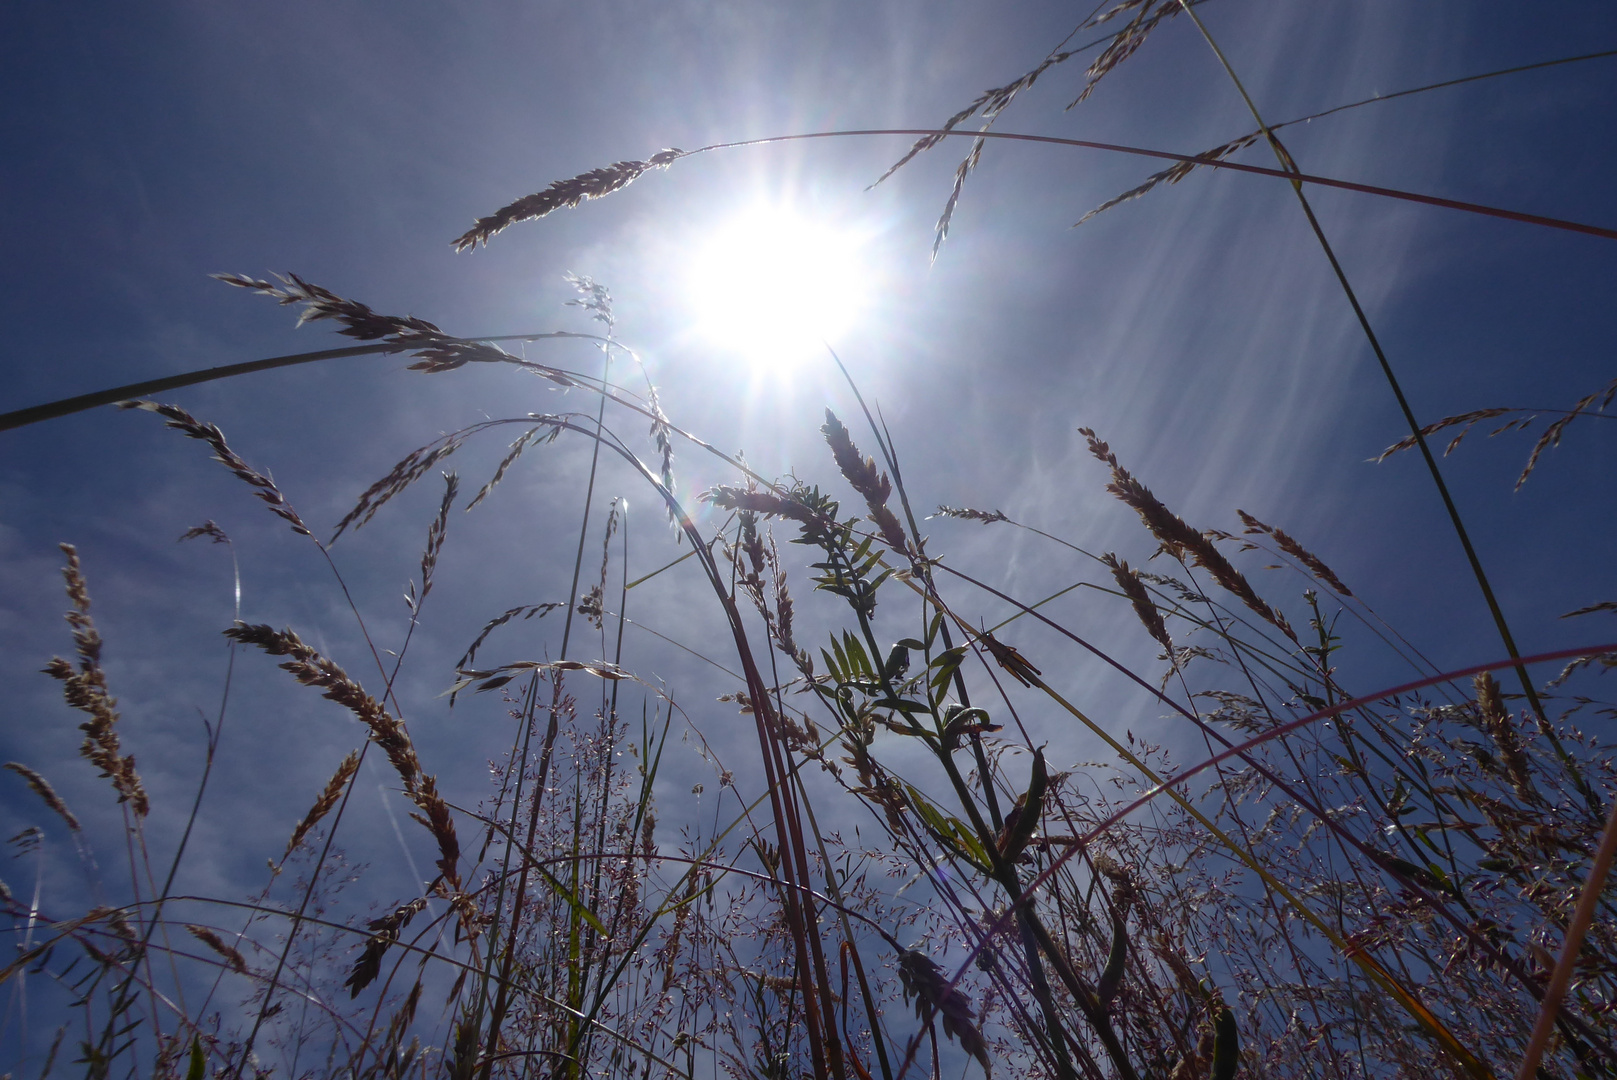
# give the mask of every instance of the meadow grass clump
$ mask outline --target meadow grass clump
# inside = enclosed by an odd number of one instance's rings
[[[153,802],[122,739],[84,565],[63,545],[73,659],[49,660],[67,705],[88,715],[81,754],[108,782],[119,809],[129,882],[87,902],[4,889],[18,944],[0,982],[53,987],[58,1033],[41,1072],[178,1077],[733,1077],[889,1080],[955,1071],[1082,1079],[1617,1075],[1617,926],[1606,876],[1617,841],[1617,772],[1612,745],[1583,726],[1615,713],[1586,690],[1617,655],[1611,644],[1522,656],[1478,560],[1426,437],[1509,415],[1498,434],[1535,419],[1496,407],[1419,425],[1303,191],[1312,182],[1254,107],[1255,132],[1174,164],[1084,218],[1263,143],[1294,190],[1412,432],[1387,451],[1419,450],[1498,627],[1501,656],[1443,671],[1403,640],[1302,540],[1235,507],[1241,534],[1198,526],[1157,496],[1095,429],[1079,428],[1097,465],[1089,482],[1140,520],[1131,550],[1093,552],[994,510],[944,506],[917,518],[898,443],[840,364],[864,423],[823,413],[824,456],[785,478],[766,477],[673,423],[648,378],[642,392],[612,381],[613,364],[631,359],[605,286],[575,277],[578,304],[605,333],[523,336],[584,338],[601,350],[600,374],[540,363],[414,317],[390,316],[301,278],[220,277],[441,378],[472,362],[508,365],[596,399],[591,410],[496,417],[434,437],[398,460],[321,539],[268,473],[246,462],[216,425],[151,399],[121,401],[199,442],[322,559],[361,632],[352,659],[290,629],[240,620],[221,630],[238,664],[271,662],[351,717],[353,750],[331,761],[248,899],[174,892],[208,772],[189,808]],[[552,442],[584,439],[590,456],[567,596],[505,598],[453,663],[431,662],[446,695],[502,704],[510,741],[472,786],[407,723],[398,681],[435,583],[455,507],[474,508]],[[633,588],[690,558],[721,628],[675,644],[724,676],[723,702],[748,734],[721,740],[624,645]],[[954,135],[973,138],[935,230],[935,252],[1004,109],[1053,67],[1093,52],[1074,105],[1166,23],[1184,16],[1220,54],[1189,3],[1134,0],[1088,20],[1096,41],[1053,50],[1040,65],[924,133],[893,171]],[[1156,661],[1130,666],[1131,644],[1096,640],[945,559],[950,530],[970,527],[1037,536]],[[442,474],[399,649],[387,659],[330,552],[436,471]],[[373,746],[434,857],[416,892],[375,907],[347,900],[362,871],[337,840]],[[475,249],[512,225],[605,196],[688,155],[672,150],[563,179],[480,220],[454,246]],[[1110,665],[1184,737],[1156,742],[1094,715],[1065,678],[1081,658]],[[631,560],[625,502],[604,497],[603,461],[618,463],[665,508],[683,551],[659,568]],[[87,856],[82,822],[36,768],[6,763]],[[675,442],[720,461],[728,480],[688,497],[675,484]],[[505,442],[487,480],[466,499],[447,459],[489,437]],[[1083,764],[1033,737],[1033,718],[1058,717],[1109,757]],[[1518,486],[1574,419],[1601,415],[1615,394],[1609,385],[1564,411],[1541,432]],[[1400,686],[1360,685],[1342,661],[1372,651],[1417,673]],[[693,744],[710,774],[670,800],[664,755]],[[486,661],[530,621],[557,632],[540,653]],[[1292,595],[1258,587],[1258,559],[1291,568],[1307,585]],[[147,842],[152,817],[186,821],[167,860]],[[646,446],[619,433],[623,422],[648,425]],[[230,541],[211,521],[185,535]],[[206,732],[211,769],[224,709]],[[12,841],[37,853],[38,826]]]

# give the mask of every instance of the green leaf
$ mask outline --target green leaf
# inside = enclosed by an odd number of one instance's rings
[[[936,671],[928,684],[936,692],[942,692],[962,662],[967,651],[966,646],[962,645],[938,654],[929,666]]]
[[[190,1050],[186,1080],[204,1080],[206,1067],[206,1058],[198,1035],[194,1035]]]
[[[876,674],[869,657],[861,643],[848,631],[844,631],[844,649],[850,665],[856,674],[873,678]]]
[[[1215,1018],[1215,1037],[1212,1059],[1211,1080],[1233,1080],[1239,1064],[1239,1038],[1238,1027],[1233,1013],[1227,1007],[1221,1006]]]
[[[611,935],[593,912],[580,900],[574,892],[535,860],[530,865],[563,900],[577,916],[581,918],[600,934],[603,939],[610,940]]]
[[[986,873],[990,867],[987,851],[965,823],[946,815],[929,801],[914,787],[906,784],[905,788],[912,805],[936,838],[950,849],[952,854],[969,862],[977,869]]]
[[[1014,822],[1008,822],[1005,841],[1002,853],[1007,863],[1014,863],[1031,840],[1042,816],[1043,801],[1048,781],[1047,768],[1042,748],[1036,750],[1029,787],[1024,799],[1019,801]]]

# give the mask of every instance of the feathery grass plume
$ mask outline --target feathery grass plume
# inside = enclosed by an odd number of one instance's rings
[[[957,167],[952,187],[944,208],[935,226],[933,244],[931,253],[932,259],[936,259],[948,235],[953,215],[957,207],[967,177],[979,164],[986,140],[978,137],[974,142],[970,152]]]
[[[204,536],[211,537],[215,544],[232,542],[228,536],[217,523],[210,519],[201,525],[193,527],[178,537],[176,542],[184,542]]]
[[[118,403],[119,408],[152,412],[164,418],[167,426],[191,438],[206,442],[214,451],[214,459],[229,469],[239,478],[255,489],[254,494],[268,505],[272,512],[287,522],[298,535],[313,536],[271,477],[252,468],[231,449],[217,425],[202,422],[179,406],[162,404],[148,400],[126,400]]]
[[[618,528],[621,497],[614,497],[610,504],[602,542],[602,555],[599,579],[592,587],[584,600],[580,602],[578,612],[586,616],[596,629],[602,629],[605,615],[604,599],[610,560],[610,543]],[[590,611],[584,610],[587,602]]]
[[[1489,672],[1482,672],[1475,676],[1473,682],[1479,712],[1484,730],[1491,738],[1499,752],[1512,786],[1521,798],[1529,802],[1541,801],[1532,779],[1531,767],[1519,734],[1504,703],[1498,684]]]
[[[419,977],[414,983],[404,1002],[392,1017],[381,1039],[381,1050],[377,1058],[383,1077],[398,1080],[405,1075],[420,1050],[419,1038],[413,1038],[409,1047],[400,1052],[404,1036],[414,1022],[423,985]]]
[[[1286,620],[1259,597],[1244,575],[1234,568],[1210,540],[1165,507],[1148,489],[1121,466],[1107,444],[1088,428],[1080,428],[1078,432],[1086,438],[1091,454],[1111,468],[1113,480],[1106,489],[1135,510],[1146,527],[1171,555],[1180,559],[1188,557],[1197,565],[1208,571],[1219,585],[1242,601],[1248,608],[1295,640],[1295,635]]]
[[[961,508],[939,505],[935,514],[928,516],[955,518],[977,521],[984,524],[1008,521],[1010,520],[1001,510],[987,511],[970,508]]]
[[[276,631],[267,625],[239,623],[223,632],[233,640],[258,647],[270,655],[290,658],[279,665],[303,684],[323,689],[323,696],[349,709],[370,732],[370,739],[382,749],[403,782],[405,793],[426,816],[411,815],[430,829],[442,854],[438,864],[445,878],[457,892],[460,886],[458,871],[459,845],[453,821],[432,777],[423,774],[417,753],[403,723],[391,715],[338,665],[307,645],[291,630]]]
[[[445,473],[446,488],[438,512],[429,528],[428,539],[421,559],[422,585],[418,598],[412,599],[410,605],[413,612],[432,590],[434,573],[446,535],[448,515],[459,490],[458,476],[454,473]]]
[[[667,168],[686,153],[676,148],[667,148],[644,160],[627,160],[583,173],[568,179],[555,181],[539,192],[523,197],[476,221],[473,227],[452,243],[457,253],[484,243],[512,224],[543,217],[558,209],[576,207],[586,200],[603,197],[623,188],[650,170]]]
[[[356,750],[345,757],[314,803],[296,826],[287,844],[282,863],[298,848],[313,828],[335,807],[348,783],[359,767],[359,756]]]
[[[75,546],[64,543],[59,545],[68,560],[63,570],[67,593],[73,606],[65,616],[71,628],[79,663],[76,669],[71,662],[57,656],[42,670],[62,682],[66,704],[89,715],[90,719],[79,728],[87,734],[80,754],[101,770],[100,775],[111,779],[120,803],[128,802],[139,818],[149,814],[150,804],[136,769],[134,756],[123,756],[115,727],[119,719],[115,699],[110,696],[100,659],[102,640],[90,614],[90,599]]]
[[[1101,560],[1110,570],[1119,588],[1129,599],[1138,618],[1155,640],[1162,645],[1171,660],[1174,655],[1174,648],[1160,611],[1150,596],[1139,576],[1125,560],[1119,560],[1113,553],[1106,553]]]
[[[546,443],[553,442],[559,437],[563,429],[555,424],[540,424],[527,430],[509,445],[507,454],[503,457],[491,479],[482,486],[465,509],[469,511],[481,503],[504,477],[507,471],[530,445],[543,436]]]
[[[345,298],[292,274],[274,275],[281,284],[230,273],[212,274],[216,280],[272,298],[282,305],[305,304],[297,324],[329,319],[340,324],[339,334],[363,341],[382,341],[397,347],[389,351],[406,352],[419,359],[409,369],[432,373],[450,371],[470,362],[506,362],[515,358],[493,344],[452,337],[431,322],[412,316],[403,317],[378,313],[362,302]]]
[[[1097,25],[1132,10],[1136,11],[1134,18],[1115,35],[1085,72],[1086,82],[1084,88],[1069,108],[1086,100],[1104,77],[1136,52],[1145,42],[1150,33],[1164,21],[1177,15],[1181,10],[1181,0],[1126,0],[1094,20]]]
[[[1515,489],[1520,489],[1534,469],[1543,451],[1553,446],[1558,446],[1565,428],[1577,418],[1592,409],[1597,413],[1603,413],[1617,395],[1617,378],[1604,387],[1576,402],[1568,413],[1551,424],[1541,436],[1533,448],[1526,464],[1515,485]]]
[[[1318,579],[1324,582],[1342,596],[1352,597],[1353,593],[1322,560],[1304,548],[1293,538],[1280,529],[1266,524],[1238,508],[1237,513],[1248,534],[1266,534],[1272,537],[1280,548],[1303,564]]]
[[[1522,471],[1514,484],[1518,491],[1535,469],[1545,450],[1558,446],[1566,428],[1581,416],[1595,415],[1610,419],[1605,411],[1617,397],[1617,378],[1604,387],[1580,399],[1548,426],[1536,442]],[[1489,439],[1509,431],[1525,429],[1538,420],[1541,413],[1554,410],[1535,410],[1517,407],[1495,407],[1474,410],[1439,419],[1422,427],[1419,434],[1426,436],[1457,426],[1461,427],[1460,432],[1451,439],[1444,451],[1445,456],[1453,452],[1475,425],[1483,420],[1514,414],[1525,414],[1496,427],[1488,433]],[[1412,435],[1399,440],[1382,451],[1374,460],[1379,463],[1395,453],[1415,447],[1419,441]]]
[[[1494,407],[1474,410],[1440,419],[1420,427],[1421,436],[1428,436],[1453,427],[1463,425],[1462,430],[1449,441],[1444,450],[1444,457],[1452,453],[1475,425],[1483,420],[1516,413],[1528,411],[1509,407]],[[1415,436],[1409,435],[1399,440],[1382,451],[1374,460],[1377,464],[1397,452],[1413,448],[1419,443]],[[1531,415],[1499,426],[1489,433],[1490,437],[1531,424],[1538,417]]]
[[[81,831],[82,826],[57,793],[41,774],[25,765],[17,762],[6,762],[3,767],[16,773],[24,779],[32,790],[75,832]]]
[[[961,124],[980,113],[988,122],[996,119],[1022,91],[1029,89],[1046,70],[1075,56],[1079,50],[1053,52],[1035,68],[1007,84],[985,91],[972,102],[948,119],[936,132],[923,136],[916,141],[900,160],[891,166],[870,186],[874,187],[882,183],[920,154],[938,145]]]
[[[987,1044],[976,1024],[970,1000],[958,986],[951,987],[941,968],[925,954],[917,950],[905,950],[900,954],[899,973],[906,1001],[913,997],[918,1018],[929,1024],[933,1015],[942,1015],[945,1035],[957,1041],[963,1051],[978,1061],[987,1075],[991,1075],[991,1066],[987,1051]]]
[[[335,542],[351,525],[357,529],[368,523],[385,504],[420,478],[436,463],[456,452],[465,441],[465,433],[457,433],[440,439],[412,451],[392,468],[389,473],[374,483],[362,493],[355,506],[341,520],[333,531],[331,542]]]
[[[238,974],[250,974],[243,955],[235,948],[227,943],[213,930],[204,926],[193,924],[185,924],[188,931],[226,961],[230,968]]]
[[[1202,153],[1194,159],[1179,161],[1167,168],[1151,175],[1139,185],[1108,200],[1086,213],[1073,225],[1075,229],[1096,216],[1123,203],[1139,198],[1163,183],[1176,184],[1202,164],[1219,161],[1251,145],[1260,138],[1262,132],[1254,132]]]
[[[774,585],[776,608],[772,628],[776,641],[784,652],[792,658],[805,677],[812,679],[814,674],[814,662],[812,656],[796,643],[794,635],[794,603],[787,586],[787,574],[781,564],[772,534],[768,542],[767,557]]]
[[[390,946],[397,941],[401,932],[426,905],[426,898],[418,898],[400,906],[387,915],[368,923],[368,928],[374,931],[354,965],[344,985],[350,988],[351,998],[356,998],[361,991],[379,976],[381,961]]]
[[[749,510],[738,511],[738,546],[747,556],[750,568],[746,575],[750,583],[760,583],[766,568],[766,553],[763,542],[757,528],[757,515]]]
[[[610,337],[615,328],[615,317],[610,294],[606,287],[588,276],[567,272],[564,277],[580,295],[576,298],[564,302],[566,306],[578,307],[590,313],[592,319],[604,324]]]
[[[885,542],[896,552],[903,553],[908,549],[905,534],[896,517],[886,505],[893,489],[886,473],[880,473],[873,459],[863,456],[851,439],[850,433],[829,408],[826,412],[826,422],[821,428],[841,472],[855,490],[865,498],[870,514]]]
[[[470,668],[478,651],[492,631],[519,616],[525,621],[537,615],[542,617],[552,611],[567,606],[559,601],[511,608],[488,622],[454,666],[458,670]],[[455,695],[453,691],[450,700],[453,705]]]
[[[1010,83],[986,91],[947,120],[940,129],[917,140],[901,159],[888,168],[872,186],[879,185],[921,153],[936,146],[963,123],[980,113],[983,119],[982,130],[987,131],[1020,93],[1032,87],[1043,73],[1088,49],[1098,42],[1075,49],[1063,49],[1065,40],[1038,65]],[[1101,78],[1140,47],[1151,30],[1166,17],[1178,14],[1178,0],[1160,0],[1165,7],[1151,10],[1158,0],[1128,0],[1111,10],[1080,24],[1079,29],[1099,25],[1143,3],[1143,8],[1135,20],[1113,37],[1101,55],[1087,70],[1085,88],[1069,109],[1087,98]],[[986,140],[977,137],[968,154],[957,167],[950,195],[936,225],[932,257],[936,258],[946,238],[966,180],[979,164]]]

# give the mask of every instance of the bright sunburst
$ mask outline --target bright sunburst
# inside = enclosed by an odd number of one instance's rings
[[[737,215],[705,238],[689,271],[687,283],[700,337],[712,345],[737,354],[761,369],[788,369],[823,352],[824,345],[851,327],[871,289],[864,239],[855,232],[819,223],[780,207],[761,205]]]

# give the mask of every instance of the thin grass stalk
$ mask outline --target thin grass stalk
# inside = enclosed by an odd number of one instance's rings
[[[1030,898],[1053,878],[1065,864],[1113,826],[1165,793],[1197,818],[1206,821],[1177,790],[1183,783],[1229,759],[1242,757],[1263,744],[1284,737],[1311,724],[1387,699],[1448,681],[1512,667],[1513,659],[1469,666],[1432,677],[1401,684],[1369,695],[1346,700],[1301,718],[1291,720],[1222,751],[1166,779],[1156,778],[1146,792],[1108,815],[1029,883],[1026,893]],[[1376,985],[1391,990],[1386,972],[1357,949],[1348,947],[1327,925],[1315,924],[1344,956],[1354,959]],[[1534,664],[1609,653],[1617,649],[1617,643],[1543,653],[1524,658],[1525,663]],[[1150,779],[1155,773],[1131,759],[1132,755],[1097,725],[1084,721],[1096,734],[1113,745],[1117,752]],[[1084,716],[1048,688],[1046,693],[1082,721]],[[989,929],[995,932],[1003,929],[1010,912],[1000,915]],[[974,949],[960,970],[961,976],[978,953]],[[1260,865],[1248,864],[1260,876],[1267,874]],[[1217,837],[1219,831],[1209,823],[1204,826]],[[1423,1025],[1421,1007],[1414,1015]],[[1307,919],[1308,908],[1298,910]],[[1289,895],[1280,885],[1281,896]],[[1238,846],[1230,849],[1240,855]]]
[[[484,1046],[484,1063],[480,1073],[482,1080],[489,1080],[499,1039],[499,1033],[509,1002],[507,983],[515,957],[517,929],[520,923],[528,883],[528,863],[525,859],[520,870],[510,925],[507,930],[507,947],[502,962],[502,980],[494,1002]],[[567,659],[571,628],[577,605],[577,594],[604,429],[604,417],[607,395],[603,392],[599,405],[589,473],[559,656],[562,661]],[[538,773],[531,797],[528,836],[535,836],[559,722],[563,677],[558,671],[552,681],[552,698],[545,735],[541,746]],[[610,326],[603,348],[604,359],[601,380],[603,388],[609,384],[612,340]],[[518,768],[526,769],[526,746]]]
[[[1222,733],[1207,725],[1205,721],[1069,630],[1003,593],[951,567],[943,566],[944,570],[1018,607],[1110,664],[1165,705],[1189,720],[1205,733],[1227,747],[1234,745]],[[1397,874],[1401,884],[1422,898],[1454,925],[1457,930],[1508,972],[1536,997],[1540,992],[1535,982],[1517,961],[1504,953],[1469,921],[1456,915],[1448,904],[1418,882],[1397,871],[1388,871]],[[1362,857],[1373,858],[1371,850],[1326,813],[1317,801],[1308,798],[1257,759],[1245,757],[1243,752],[1242,760],[1314,817],[1341,842],[1355,849]],[[1419,685],[1436,685],[1447,681],[1453,676],[1441,675]]]
[[[637,456],[603,428],[592,431],[560,417],[552,422],[559,429],[574,431],[598,441],[629,463],[660,495],[695,548],[697,556],[726,615],[742,664],[751,698],[760,705],[754,712],[766,773],[766,781],[785,866],[790,866],[794,886],[800,865],[806,873],[806,863],[801,850],[801,831],[788,807],[790,791],[781,786],[786,771],[779,755],[778,741],[773,737],[774,717],[767,687],[758,671],[741,617],[726,589],[724,579],[689,515],[656,475]],[[813,994],[807,994],[805,1015],[811,1048],[816,1048],[816,1075],[826,1077],[828,1063],[822,1052],[836,1040],[824,1041],[821,1012]],[[811,943],[801,900],[788,906],[788,921],[805,970],[814,970],[815,941]],[[829,987],[829,978],[820,955],[820,977],[815,981]]]
[[[1028,680],[1105,742],[1123,760],[1151,781],[1154,791],[1165,793],[1212,835],[1336,947],[1341,954],[1354,960],[1374,981],[1395,998],[1411,1015],[1463,1067],[1481,1080],[1490,1074],[1414,996],[1362,950],[1351,946],[1310,907],[1265,868],[1254,853],[1243,847],[1194,806],[1190,799],[1168,785],[1138,757],[1033,673],[1027,673]],[[1218,756],[1219,760],[1237,753],[1233,750]]]
[[[1529,704],[1543,725],[1548,726],[1547,714],[1525,667],[1508,624],[1436,460],[1382,346],[1302,189],[1301,170],[1262,118],[1257,107],[1217,43],[1186,0],[1178,1],[1209,45],[1255,119],[1282,168],[1293,177],[1292,186],[1312,230],[1336,275],[1418,446],[1508,654],[1519,662],[1514,669]],[[1599,811],[1599,800],[1591,788],[1575,773],[1580,789],[1593,810]]]
[[[1543,1000],[1517,1075],[1518,1080],[1531,1080],[1539,1074],[1539,1063],[1556,1026],[1559,1010],[1563,1002],[1586,934],[1594,919],[1604,886],[1617,852],[1617,801],[1614,801],[1572,918],[1566,930],[1561,952],[1544,993]]]

